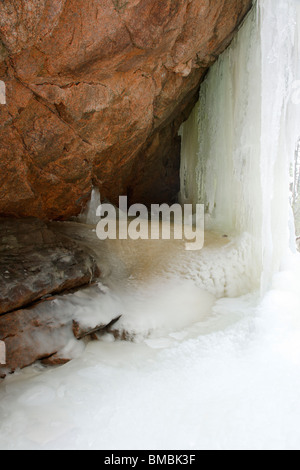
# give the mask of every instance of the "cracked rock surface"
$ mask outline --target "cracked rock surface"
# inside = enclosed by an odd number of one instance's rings
[[[93,257],[85,250],[70,239],[52,231],[42,221],[29,219],[23,220],[13,220],[0,218],[0,319],[2,314],[24,307],[48,295],[55,294],[88,285],[99,275],[99,270]]]
[[[180,141],[177,135],[179,126],[188,115],[196,99],[200,82],[207,69],[230,42],[236,29],[251,6],[252,0],[7,0],[0,2],[0,74],[2,97],[0,107],[0,215],[33,216],[46,219],[66,219],[79,213],[88,199],[93,185],[98,186],[103,196],[116,203],[119,195],[127,194],[131,203],[171,202],[175,199],[179,188],[179,167]],[[3,85],[6,96],[3,100]]]
[[[99,298],[99,289],[97,281],[101,274],[92,252],[85,246],[55,229],[56,224],[48,224],[36,219],[10,219],[0,218],[0,341],[4,341],[6,353],[6,364],[0,367],[0,379],[19,368],[23,368],[39,360],[48,365],[60,365],[71,359],[73,354],[68,350],[68,345],[113,325],[121,317],[113,312],[105,312],[97,317],[97,320],[85,317],[85,306],[93,304],[90,310],[97,310]]]

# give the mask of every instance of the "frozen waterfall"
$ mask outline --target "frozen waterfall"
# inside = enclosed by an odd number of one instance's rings
[[[77,236],[89,229],[85,242],[92,245],[102,261],[108,284],[91,297],[84,291],[57,302],[61,313],[74,308],[78,317],[83,314],[96,324],[103,309],[114,309],[123,314],[122,325],[126,331],[137,329],[140,334],[133,342],[116,341],[111,334],[87,345],[84,353],[63,367],[48,370],[37,364],[8,378],[0,387],[0,449],[11,449],[299,449],[300,385],[300,257],[295,250],[293,223],[289,200],[295,150],[300,134],[300,0],[258,0],[231,45],[211,69],[201,87],[200,98],[188,121],[182,127],[181,203],[205,203],[208,236],[206,248],[199,255],[183,253],[175,244],[145,247],[139,242],[96,245],[94,231],[82,224]]]
[[[191,203],[202,202],[206,208],[206,224],[209,229],[219,229],[233,233],[248,233],[251,237],[251,263],[248,267],[254,280],[261,276],[261,285],[263,293],[269,287],[274,273],[278,270],[289,246],[290,232],[289,180],[296,146],[300,133],[299,87],[300,69],[299,51],[300,31],[300,2],[296,0],[260,0],[248,17],[232,44],[211,69],[201,88],[199,100],[189,119],[182,127],[181,201]]]

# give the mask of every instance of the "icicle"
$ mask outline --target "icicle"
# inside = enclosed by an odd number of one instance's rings
[[[85,209],[82,213],[78,218],[78,221],[85,224],[90,225],[96,225],[99,221],[99,217],[96,215],[97,209],[101,203],[100,197],[100,193],[98,188],[94,187],[91,194],[91,198],[88,204]]]

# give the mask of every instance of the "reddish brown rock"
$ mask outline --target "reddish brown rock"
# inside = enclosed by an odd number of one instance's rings
[[[0,79],[6,83],[7,105],[0,105],[0,213],[5,215],[28,216],[51,219],[63,219],[79,213],[89,196],[93,184],[98,185],[103,195],[115,203],[120,194],[128,194],[131,202],[167,202],[176,198],[179,182],[179,144],[177,136],[178,127],[195,101],[199,84],[207,69],[230,42],[234,32],[251,5],[252,0],[6,0],[0,3]]]
[[[55,354],[51,356],[47,358],[46,358],[41,361],[43,365],[50,366],[61,366],[67,364],[72,359],[68,358],[61,357],[57,354]]]
[[[35,308],[16,311],[0,316],[0,340],[5,342],[6,350],[6,365],[0,368],[0,376],[4,376],[7,371],[11,372],[19,368],[23,368],[32,364],[37,360],[47,358],[55,354],[63,348],[71,337],[72,320],[67,316],[63,316],[60,312],[50,308],[45,304],[41,304]]]
[[[80,340],[88,336],[92,336],[96,333],[101,331],[102,330],[106,330],[112,327],[121,317],[121,315],[119,315],[108,323],[103,323],[96,325],[98,326],[91,327],[84,325],[80,324],[80,322],[73,320],[73,333],[76,339]]]
[[[41,359],[43,364],[55,366],[65,364],[72,359],[72,353],[67,353],[63,350],[69,342],[82,339],[96,332],[106,331],[112,327],[120,317],[114,318],[113,313],[110,318],[105,314],[103,318],[99,317],[99,324],[96,326],[89,326],[83,314],[82,323],[78,318],[74,320],[76,300],[73,296],[65,296],[42,302],[30,308],[14,311],[0,316],[0,341],[4,342],[6,350],[6,364],[0,367],[0,378],[5,377],[9,373],[28,366]],[[91,287],[91,298],[95,293],[95,288],[98,293],[99,291],[97,287]]]

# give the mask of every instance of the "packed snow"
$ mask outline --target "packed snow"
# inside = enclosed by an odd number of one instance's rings
[[[295,279],[300,276],[299,259],[291,259],[287,269],[275,277],[273,288],[259,305],[257,295],[248,295],[238,299],[221,299],[215,303],[210,319],[197,323],[178,332],[134,343],[114,341],[109,335],[100,342],[89,343],[83,355],[63,367],[46,370],[37,365],[9,378],[0,387],[1,449],[222,449],[298,449],[300,438],[299,420],[300,352],[300,300],[298,284]]]

